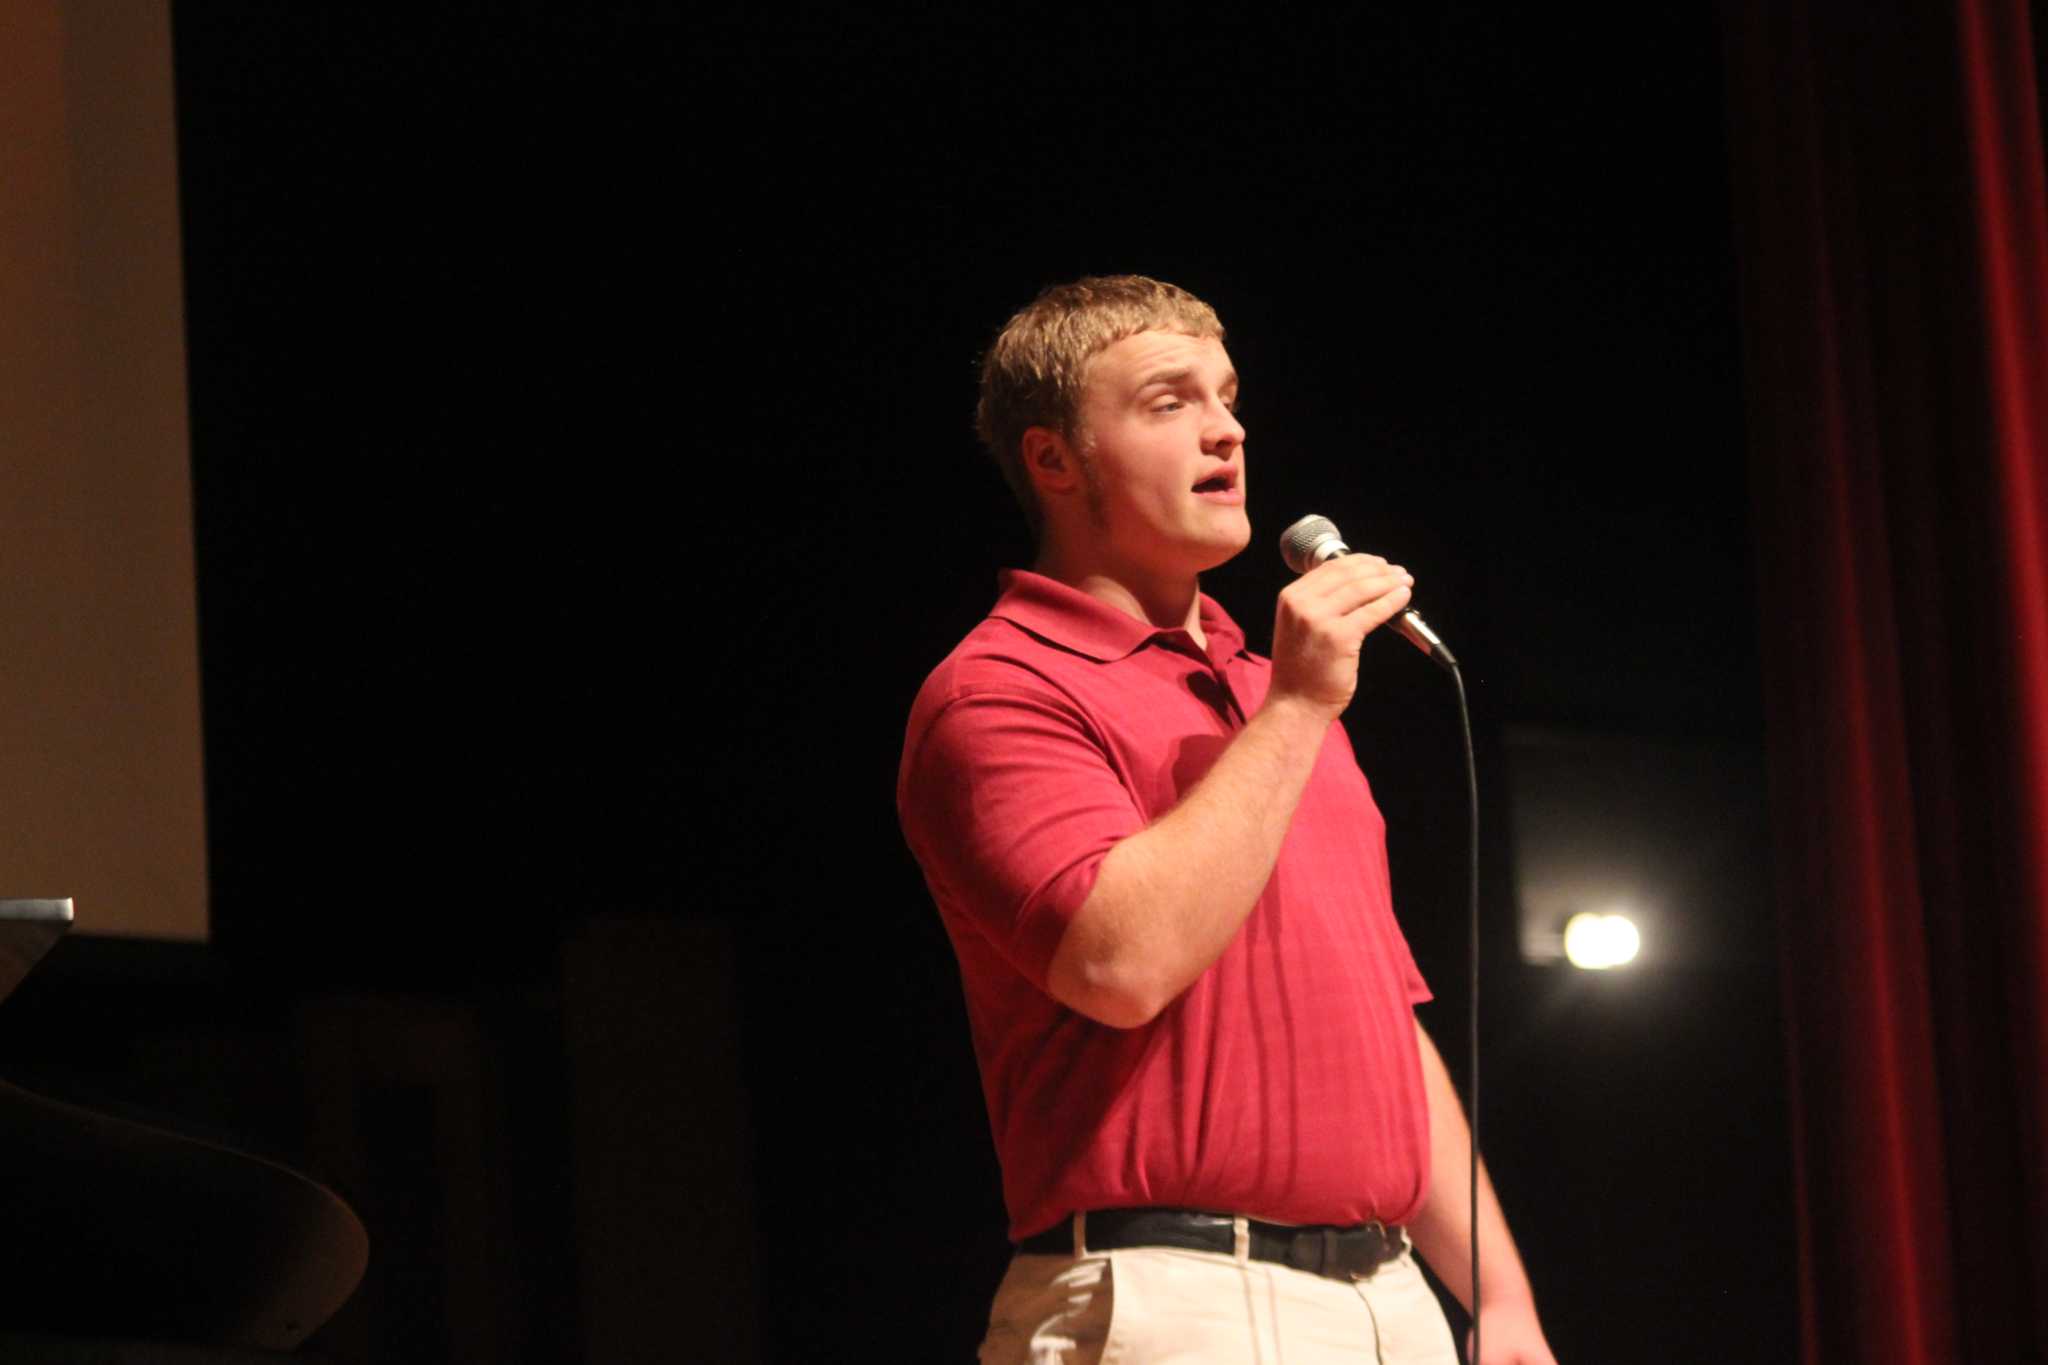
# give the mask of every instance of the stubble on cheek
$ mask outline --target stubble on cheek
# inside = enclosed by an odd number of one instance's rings
[[[1106,532],[1108,528],[1106,502],[1095,455],[1093,438],[1086,429],[1077,430],[1073,444],[1084,487],[1084,502],[1091,528],[1098,532]]]

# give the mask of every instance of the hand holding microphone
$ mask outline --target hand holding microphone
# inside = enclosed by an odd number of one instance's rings
[[[1312,567],[1279,594],[1275,617],[1269,699],[1288,699],[1305,703],[1328,719],[1340,714],[1351,700],[1357,685],[1360,647],[1366,635],[1395,616],[1408,602],[1413,580],[1404,569],[1373,555],[1345,555]]]
[[[1303,650],[1303,631],[1320,644],[1299,660],[1308,671],[1318,671],[1312,656],[1349,646],[1353,660],[1338,708],[1348,703],[1358,675],[1355,656],[1369,631],[1389,621],[1417,649],[1451,670],[1459,666],[1448,645],[1407,604],[1415,579],[1398,565],[1391,565],[1376,555],[1361,555],[1345,542],[1329,518],[1305,516],[1280,533],[1280,556],[1300,578],[1280,594],[1280,613],[1274,624],[1274,684],[1295,680],[1282,678],[1282,653]],[[1320,696],[1336,696],[1333,687]],[[1304,691],[1319,694],[1314,685]]]

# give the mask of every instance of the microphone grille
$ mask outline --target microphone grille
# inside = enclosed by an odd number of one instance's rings
[[[1326,542],[1335,541],[1342,546],[1341,536],[1335,524],[1326,517],[1312,514],[1299,519],[1284,530],[1280,540],[1281,554],[1288,567],[1296,573],[1305,573],[1316,564],[1316,553]]]

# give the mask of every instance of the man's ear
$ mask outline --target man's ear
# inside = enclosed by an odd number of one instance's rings
[[[1063,433],[1046,426],[1031,426],[1023,433],[1020,444],[1023,467],[1043,505],[1056,498],[1082,495],[1086,489],[1086,479],[1080,458],[1072,443]]]

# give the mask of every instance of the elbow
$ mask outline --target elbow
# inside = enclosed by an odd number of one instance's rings
[[[1149,972],[1113,963],[1077,964],[1063,982],[1056,974],[1053,993],[1062,1003],[1098,1023],[1123,1031],[1147,1026],[1161,1014],[1176,994]]]
[[[1100,882],[1068,926],[1049,965],[1047,983],[1050,994],[1061,1003],[1092,1020],[1116,1029],[1135,1029],[1150,1024],[1190,983],[1173,978],[1168,946],[1130,928],[1131,917]]]
[[[1081,1011],[1095,1021],[1119,1030],[1130,1030],[1145,1027],[1155,1020],[1168,1002],[1151,995],[1126,991],[1103,991],[1093,998],[1092,1007]]]

